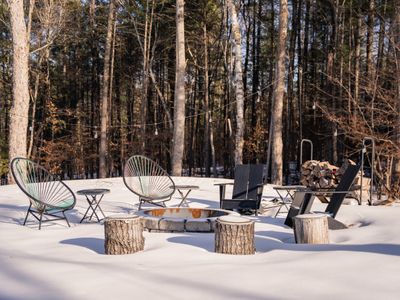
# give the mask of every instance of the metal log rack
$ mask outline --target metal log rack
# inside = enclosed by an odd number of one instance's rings
[[[311,140],[307,139],[303,139],[301,140],[300,151],[300,168],[301,168],[303,161],[303,147],[304,143],[309,143],[310,145],[310,160],[313,160],[313,142]]]
[[[370,137],[366,137],[362,140],[361,159],[361,169],[360,190],[360,198],[358,201],[360,206],[362,203],[363,179],[364,173],[364,162],[365,154],[367,151],[367,141],[368,143],[369,141],[372,146],[371,153],[371,175],[370,188],[368,204],[372,206],[372,197],[374,181],[374,174],[375,154],[375,142],[374,138]]]

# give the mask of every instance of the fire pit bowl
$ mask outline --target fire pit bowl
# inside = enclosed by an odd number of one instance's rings
[[[221,209],[201,208],[157,208],[153,209],[141,210],[136,213],[144,218],[144,226],[148,231],[165,232],[213,232],[216,219],[221,216],[232,215],[239,215],[238,213]]]

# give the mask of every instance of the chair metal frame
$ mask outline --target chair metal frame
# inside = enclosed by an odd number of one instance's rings
[[[15,181],[18,186],[30,200],[30,204],[25,217],[23,225],[25,226],[30,214],[37,220],[39,221],[39,231],[43,222],[46,222],[65,219],[66,222],[69,228],[70,224],[65,214],[65,212],[74,208],[76,201],[76,197],[71,189],[66,184],[37,163],[31,160],[21,157],[16,157],[11,161],[10,166],[11,172]],[[44,216],[53,218],[43,219]]]
[[[124,165],[123,178],[124,183],[128,189],[139,197],[139,205],[138,210],[141,210],[142,204],[146,202],[153,205],[164,207],[166,207],[165,201],[166,202],[170,200],[175,191],[175,183],[169,175],[167,171],[162,168],[159,164],[147,157],[140,155],[135,155],[130,157]]]

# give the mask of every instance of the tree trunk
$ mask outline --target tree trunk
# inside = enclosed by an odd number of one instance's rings
[[[368,82],[370,85],[373,81],[374,76],[373,59],[373,46],[374,34],[375,12],[375,0],[369,0],[368,20],[367,23],[367,33],[366,58],[367,56],[366,72],[367,78],[369,78]]]
[[[13,86],[13,97],[12,106],[10,112],[9,152],[9,161],[16,157],[26,157],[27,153],[27,132],[29,116],[29,81],[28,64],[29,52],[27,30],[24,17],[24,13],[23,0],[7,0],[10,12],[11,29],[13,41],[13,74],[12,78]]]
[[[235,61],[235,77],[234,81],[236,101],[236,134],[235,138],[234,161],[235,165],[242,164],[243,156],[244,134],[244,89],[243,84],[242,61],[241,38],[241,34],[237,16],[236,9],[234,5],[233,0],[228,0],[226,1],[231,18],[233,38],[234,45]]]
[[[396,92],[397,96],[396,111],[397,109],[397,118],[395,121],[394,138],[394,142],[397,147],[400,148],[400,100],[399,102],[400,96],[400,4],[398,1],[395,8],[395,18],[394,23],[393,38],[395,55],[394,55],[396,67],[397,88]],[[393,171],[394,169],[394,185],[399,187],[400,181],[400,157],[395,160]]]
[[[283,166],[283,152],[282,135],[283,131],[282,128],[283,104],[284,92],[285,70],[286,42],[287,33],[288,13],[287,0],[280,0],[279,32],[279,42],[277,52],[277,61],[275,73],[274,84],[273,111],[271,124],[272,132],[270,132],[270,138],[272,138],[271,165],[271,181],[275,184],[282,184]]]
[[[99,178],[105,178],[108,172],[107,170],[106,161],[108,153],[108,142],[107,137],[109,106],[108,106],[110,94],[110,83],[112,79],[110,75],[111,69],[111,58],[113,34],[114,25],[115,9],[115,5],[114,0],[110,0],[109,10],[107,32],[105,51],[104,64],[103,79],[101,97],[101,129],[100,138],[99,161]]]
[[[129,254],[134,253],[140,251],[144,249],[145,240],[143,234],[143,218],[136,215],[123,215],[119,216],[117,215],[114,217],[107,217],[104,222],[105,238],[105,254],[117,255],[118,254]]]
[[[305,244],[325,244],[329,243],[328,224],[328,216],[325,214],[305,214],[294,217],[294,230],[296,243]]]
[[[204,149],[205,169],[205,173],[206,177],[210,177],[210,117],[211,113],[209,110],[209,77],[208,70],[209,72],[208,63],[208,46],[207,27],[205,22],[203,28],[203,34],[204,56],[204,109],[205,113],[204,136]]]
[[[218,218],[216,222],[215,235],[215,252],[219,253],[240,255],[251,254],[255,254],[254,231],[254,221],[241,217],[231,216],[227,216]]]
[[[357,23],[355,35],[355,47],[354,78],[354,109],[357,110],[359,106],[359,101],[360,101],[359,97],[360,83],[360,70],[361,48],[361,42],[362,20],[361,13],[358,9]]]
[[[186,69],[185,46],[184,21],[184,0],[176,0],[176,64],[175,87],[174,112],[174,125],[173,140],[172,163],[172,176],[180,176],[182,172],[182,164],[184,152],[185,124],[185,73]]]

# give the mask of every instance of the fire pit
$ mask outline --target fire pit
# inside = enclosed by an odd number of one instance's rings
[[[216,219],[221,216],[230,215],[239,215],[235,212],[220,209],[202,208],[158,208],[154,209],[150,209],[137,212],[137,214],[144,217],[145,227],[148,231],[167,232],[214,232],[214,224]]]

